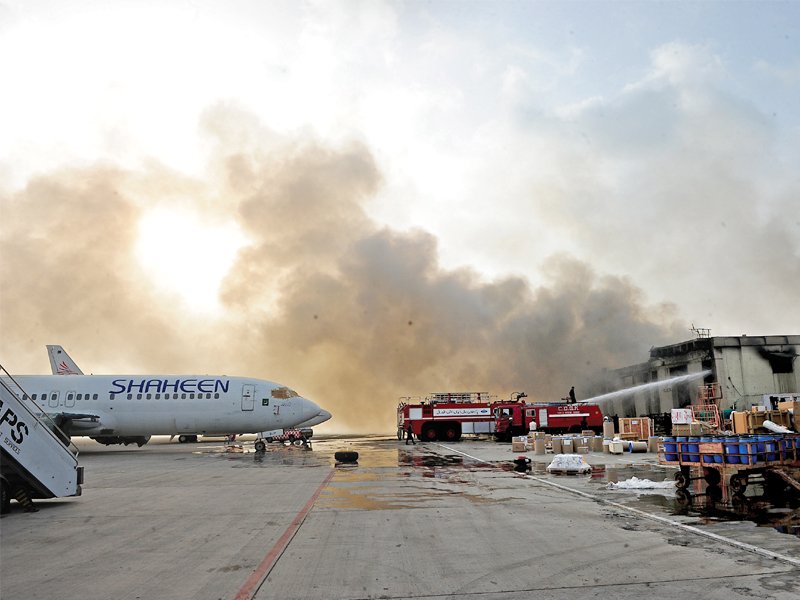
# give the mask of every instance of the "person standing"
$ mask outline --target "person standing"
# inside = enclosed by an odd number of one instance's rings
[[[574,389],[574,386],[572,386],[569,392],[570,403],[576,403],[576,397]]]
[[[416,445],[416,443],[413,438],[413,430],[411,422],[409,421],[407,425],[406,432],[406,444],[407,446],[410,440],[412,444]]]

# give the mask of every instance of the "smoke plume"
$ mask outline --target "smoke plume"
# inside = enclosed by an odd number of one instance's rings
[[[648,347],[673,341],[684,332],[671,305],[648,306],[634,281],[595,272],[589,265],[567,255],[529,258],[545,272],[545,283],[534,287],[520,276],[489,280],[470,269],[448,270],[439,265],[436,238],[423,230],[401,231],[382,226],[368,216],[367,205],[382,185],[381,173],[368,147],[358,143],[333,147],[302,136],[288,140],[262,130],[250,116],[222,109],[208,113],[203,125],[218,142],[207,180],[192,180],[154,164],[136,172],[98,165],[43,174],[2,200],[4,215],[0,231],[0,269],[3,364],[13,372],[48,372],[44,344],[61,343],[86,372],[221,373],[262,377],[287,384],[334,413],[327,431],[386,432],[393,428],[398,397],[440,391],[487,391],[502,397],[519,390],[539,401],[562,398],[572,384],[584,398],[598,371],[645,360]],[[222,315],[212,317],[194,315],[154,286],[134,253],[140,217],[151,208],[187,199],[205,216],[234,215],[247,241],[221,285]]]

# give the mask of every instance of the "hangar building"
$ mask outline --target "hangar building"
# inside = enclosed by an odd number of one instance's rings
[[[713,390],[712,397],[721,409],[748,410],[753,405],[761,404],[764,394],[797,394],[800,389],[800,335],[748,336],[710,336],[707,330],[697,330],[698,338],[676,344],[651,348],[648,362],[608,371],[607,390],[618,390],[696,373],[696,378],[681,383],[649,386],[641,391],[623,398],[609,401],[613,406],[604,407],[604,412],[621,416],[634,416],[669,412],[673,408],[680,408],[693,402],[701,391]]]

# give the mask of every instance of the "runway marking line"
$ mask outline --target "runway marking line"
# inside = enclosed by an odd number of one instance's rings
[[[601,504],[609,505],[651,520],[677,527],[689,532],[751,552],[761,555],[774,560],[778,560],[796,566],[800,566],[800,560],[795,559],[757,546],[729,538],[669,519],[612,501],[544,479],[532,475],[518,474],[524,477],[592,500]],[[435,444],[452,452],[460,454],[478,462],[489,465],[496,464],[478,458],[456,449],[440,444]]]
[[[282,554],[297,532],[316,501],[323,490],[334,476],[336,470],[332,469],[325,478],[312,496],[296,516],[284,532],[237,593],[233,600],[250,600],[259,589]]]

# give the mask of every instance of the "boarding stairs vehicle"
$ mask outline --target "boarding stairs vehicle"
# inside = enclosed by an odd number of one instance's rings
[[[35,404],[4,367],[0,364],[0,481],[1,495],[0,510],[3,514],[9,511],[11,497],[15,498],[27,510],[32,510],[32,499],[80,496],[83,479],[83,467],[78,465],[78,450],[70,441],[68,436]]]

